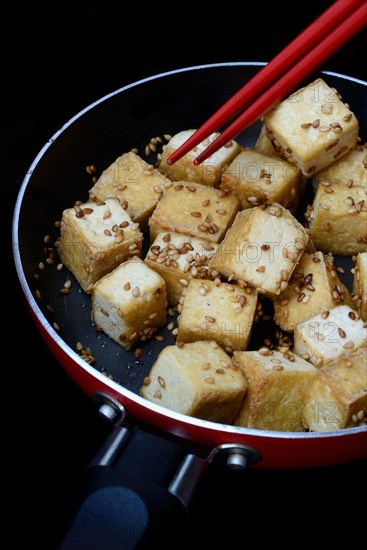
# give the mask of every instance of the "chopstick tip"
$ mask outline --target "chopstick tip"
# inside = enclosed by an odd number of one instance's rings
[[[197,166],[200,164],[200,160],[199,162],[198,158],[195,158],[193,162],[194,165]]]

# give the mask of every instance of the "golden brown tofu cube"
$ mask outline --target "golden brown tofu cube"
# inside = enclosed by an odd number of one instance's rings
[[[144,261],[165,279],[167,291],[167,300],[170,305],[177,305],[181,297],[183,291],[191,278],[199,278],[200,280],[211,279],[213,270],[208,265],[210,259],[218,247],[217,243],[210,243],[206,240],[188,236],[172,232],[162,232],[157,235],[155,240],[148,251]],[[214,278],[217,272],[214,272]]]
[[[289,281],[288,285],[273,302],[274,308],[274,322],[285,331],[293,332],[296,326],[321,313],[326,312],[338,305],[344,304],[352,306],[351,297],[347,288],[340,281],[337,270],[333,264],[333,255],[324,255],[321,251],[314,254],[303,254]]]
[[[102,204],[91,201],[84,203],[77,207],[64,210],[61,222],[61,236],[58,251],[63,264],[71,271],[81,286],[85,290],[124,261],[135,255],[140,255],[143,237],[139,229],[139,224],[133,222],[128,214],[116,199],[107,199]]]
[[[233,358],[235,363],[240,367],[248,382],[247,392],[241,408],[234,422],[235,425],[264,430],[273,430],[294,432],[303,431],[302,415],[306,390],[313,379],[317,370],[313,365],[289,351],[283,354],[278,351],[272,351],[267,348],[262,348],[258,351],[234,352]]]
[[[308,241],[308,235],[306,231],[290,212],[277,204],[264,208],[256,207],[239,212],[218,249],[210,261],[210,266],[229,278],[236,280],[241,280],[256,288],[259,293],[274,297],[287,287],[288,281],[299,260]]]
[[[231,192],[239,198],[242,209],[271,204],[275,202],[280,204],[294,213],[297,208],[302,190],[301,179],[302,175],[299,169],[283,159],[261,153],[255,149],[247,148],[236,156],[229,166],[224,170],[220,187],[224,190]]]
[[[367,321],[367,252],[357,254],[355,261],[355,265],[353,269],[354,274],[353,285],[353,297],[352,299],[360,315],[364,321]]]
[[[273,145],[273,143],[269,136],[270,132],[267,129],[264,122],[261,127],[259,135],[255,145],[255,149],[259,152],[265,155],[272,156],[278,158],[283,158]]]
[[[194,183],[178,182],[165,192],[149,220],[151,241],[152,243],[160,231],[171,231],[204,239],[211,242],[220,242],[239,209],[239,199],[220,190]]]
[[[350,255],[367,251],[367,207],[365,190],[361,187],[348,188],[345,184],[322,181],[318,188],[312,206],[307,212],[309,223],[310,236],[316,248],[324,252],[330,252],[336,255]]]
[[[323,79],[319,78],[313,82],[295,92],[285,100],[279,103],[264,116],[264,121],[269,132],[270,139],[278,144],[288,161],[296,164],[306,177],[311,177],[343,156],[356,145],[359,131],[358,120],[347,105],[340,98],[337,91],[329,86]]]
[[[317,367],[324,366],[341,356],[350,354],[355,351],[360,347],[367,345],[367,330],[364,326],[363,320],[359,318],[359,315],[347,305],[340,305],[327,312],[317,315],[306,321],[296,326],[294,333],[294,352],[306,359],[310,361]]]
[[[337,160],[318,174],[313,180],[314,188],[316,188],[320,181],[327,180],[325,181],[342,183],[346,185],[350,188],[356,186],[367,188],[367,147],[358,144],[339,160]]]
[[[133,152],[128,152],[117,158],[108,168],[104,170],[96,183],[90,190],[91,197],[97,197],[101,200],[111,197],[117,198],[130,215],[134,222],[138,222],[144,229],[149,217],[155,208],[165,189],[171,185],[171,182],[152,165],[147,163],[139,156]]]
[[[180,132],[172,137],[164,149],[159,167],[160,171],[173,181],[183,181],[199,183],[209,186],[218,186],[220,180],[223,168],[230,163],[235,156],[240,152],[241,148],[239,144],[232,139],[227,145],[222,147],[201,164],[196,167],[193,163],[194,159],[220,134],[218,132],[214,133],[172,165],[167,164],[168,157],[182,145],[196,130],[186,130]]]
[[[139,258],[135,257],[123,263],[112,272],[106,275],[95,284],[92,290],[92,321],[118,344],[127,350],[131,349],[138,341],[144,341],[152,337],[155,332],[166,321],[166,310],[167,304],[165,283],[162,277],[148,266]]]
[[[316,375],[307,390],[303,412],[303,420],[305,427],[312,431],[331,431],[356,426],[366,425],[367,421],[367,347],[362,347],[354,353],[338,358],[324,367],[317,369]]]
[[[239,410],[246,391],[247,383],[240,369],[232,363],[231,358],[215,343],[206,341],[202,342],[197,341],[180,347],[174,345],[165,347],[160,353],[141,389],[141,395],[148,400],[167,408],[190,416],[221,423],[231,423]]]
[[[179,317],[177,341],[190,342],[200,340],[214,340],[229,353],[235,350],[246,350],[249,342],[257,306],[257,294],[255,290],[249,293],[238,285],[225,283],[215,284],[217,282],[192,279],[189,283],[185,293],[182,310]]]

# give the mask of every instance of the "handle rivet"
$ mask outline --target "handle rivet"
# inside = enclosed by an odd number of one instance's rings
[[[247,457],[243,454],[242,453],[234,452],[235,453],[230,453],[227,459],[227,465],[230,469],[240,471],[246,470],[248,465]]]

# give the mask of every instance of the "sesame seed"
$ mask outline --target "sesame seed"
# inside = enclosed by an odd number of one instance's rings
[[[204,380],[205,382],[209,384],[213,384],[215,383],[215,379],[212,377],[206,377]]]
[[[191,216],[198,218],[201,217],[202,214],[200,213],[202,212],[196,211],[192,212],[191,211]]]
[[[214,317],[210,316],[205,316],[205,319],[210,323],[215,323],[216,319]]]
[[[323,359],[322,357],[318,357],[315,362],[314,364],[316,368],[317,366],[317,368],[320,367],[323,363]]]
[[[272,354],[271,350],[267,347],[261,347],[258,351],[259,354],[263,356],[267,356]]]
[[[302,123],[301,126],[301,128],[306,129],[310,128],[311,127],[311,123]]]
[[[358,422],[358,418],[356,414],[354,414],[353,413],[352,418],[353,423],[357,424]]]
[[[140,296],[140,288],[138,287],[134,287],[132,291],[132,296],[136,298]]]
[[[160,390],[157,390],[153,395],[153,397],[157,399],[161,399],[162,398],[162,394]]]
[[[343,345],[344,350],[345,349],[352,349],[354,347],[354,343],[351,341],[349,341],[347,342]]]
[[[322,319],[325,319],[323,320],[327,319],[330,313],[328,310],[325,310],[321,315]]]
[[[203,201],[202,206],[204,207],[209,206],[210,202],[210,199],[207,199]]]
[[[163,377],[159,376],[158,377],[158,382],[161,387],[164,388],[166,387],[166,383]]]
[[[275,365],[271,368],[273,368],[273,370],[277,371],[281,371],[285,368],[281,365]]]
[[[56,321],[53,323],[53,328],[58,331],[60,330],[60,327]]]
[[[338,327],[338,333],[341,338],[345,338],[346,337],[346,333],[345,332],[342,328]]]
[[[365,412],[362,408],[357,414],[357,419],[360,421],[362,421],[365,415]]]
[[[161,335],[155,335],[155,339],[160,342],[164,341],[164,337]]]

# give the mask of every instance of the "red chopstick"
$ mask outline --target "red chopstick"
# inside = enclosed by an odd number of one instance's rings
[[[169,157],[168,161],[171,165],[224,124],[230,120],[250,102],[258,97],[264,90],[268,90],[267,96],[270,101],[273,96],[274,91],[270,86],[291,67],[294,63],[308,52],[311,57],[306,56],[301,59],[302,66],[299,81],[294,83],[294,73],[291,78],[288,71],[281,86],[277,83],[274,87],[277,92],[277,98],[269,108],[286,95],[311,72],[320,66],[323,62],[356,33],[360,31],[366,23],[367,1],[351,0],[338,0],[322,14],[267,65],[265,66],[211,117],[185,142]],[[220,139],[224,132],[196,159],[195,164],[202,162],[228,141],[236,136],[243,128],[238,127],[244,120],[240,123],[237,121],[226,130],[225,138]],[[333,39],[328,41],[324,48],[314,47],[324,36],[327,40],[332,35]],[[279,95],[287,80],[291,83],[284,95]],[[249,122],[245,119],[246,127],[260,117],[264,112],[260,112]],[[359,13],[352,20],[348,18],[342,23],[345,18],[353,12]],[[333,34],[333,29],[337,29],[337,34]],[[341,22],[341,28],[336,28]],[[310,64],[308,72],[306,68]],[[261,104],[267,110],[266,105]]]

